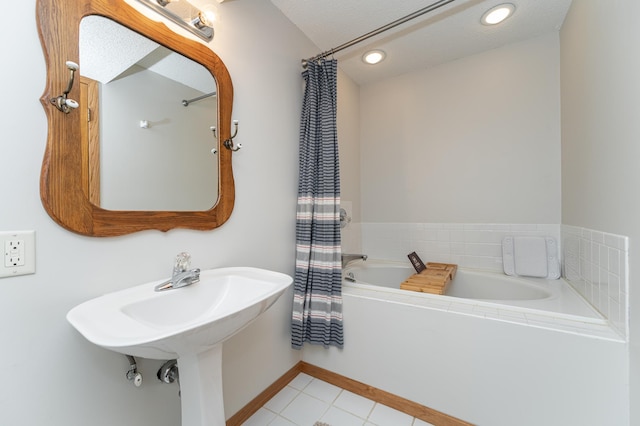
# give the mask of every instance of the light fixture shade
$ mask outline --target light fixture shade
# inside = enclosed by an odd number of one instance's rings
[[[515,5],[509,3],[505,3],[493,7],[487,11],[482,15],[481,22],[484,25],[495,25],[504,21],[514,13],[515,9]]]
[[[169,5],[176,0],[136,0],[147,6],[178,25],[206,41],[212,41],[214,33],[213,28],[206,20],[201,10],[195,7],[187,0],[181,0],[177,5],[185,4],[191,9],[189,13],[184,13],[185,7],[173,8]],[[194,17],[194,12],[196,12]]]
[[[210,4],[202,7],[200,13],[202,21],[208,26],[213,26],[214,22],[219,19],[219,10],[213,5]]]
[[[366,51],[362,57],[362,59],[365,63],[373,65],[378,63],[382,61],[386,58],[386,54],[383,50],[375,49],[377,50]]]

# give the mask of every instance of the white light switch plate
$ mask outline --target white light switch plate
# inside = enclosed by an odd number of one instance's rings
[[[0,248],[3,254],[0,264],[0,278],[35,273],[35,231],[11,231],[7,232],[0,232]]]

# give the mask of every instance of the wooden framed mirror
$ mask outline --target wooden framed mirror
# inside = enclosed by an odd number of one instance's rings
[[[37,23],[47,65],[46,87],[40,100],[48,117],[48,136],[41,174],[40,189],[42,202],[49,215],[59,224],[70,231],[89,236],[116,236],[149,229],[165,231],[175,228],[209,230],[220,226],[230,217],[235,199],[232,166],[232,151],[219,142],[230,138],[233,90],[230,76],[224,64],[217,55],[204,45],[173,32],[164,23],[151,20],[123,1],[91,0],[37,0]],[[102,179],[97,177],[96,155],[89,154],[103,141],[95,142],[95,135],[88,135],[86,121],[91,112],[86,103],[95,104],[96,100],[86,101],[82,60],[87,60],[80,55],[80,29],[83,18],[103,17],[161,47],[203,67],[213,76],[217,101],[211,119],[215,132],[207,128],[208,143],[214,147],[206,154],[218,161],[211,166],[218,171],[214,177],[199,178],[212,186],[204,205],[212,207],[201,209],[181,208],[156,210],[138,206],[112,209],[101,206],[100,186]],[[69,99],[80,100],[80,106],[66,113],[60,110],[51,102],[67,89],[70,76],[66,61],[72,61],[79,65],[74,84],[68,94]],[[186,173],[169,166],[156,166],[165,172],[168,180],[174,180]],[[153,178],[161,195],[168,190],[167,184]],[[178,138],[180,144],[189,142],[188,138]],[[140,165],[142,171],[149,169],[150,165]],[[131,117],[137,124],[140,117]],[[173,117],[164,121],[179,120]],[[176,196],[167,194],[168,199]]]

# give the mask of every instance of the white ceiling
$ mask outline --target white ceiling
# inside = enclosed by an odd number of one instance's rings
[[[359,84],[366,84],[419,69],[429,67],[470,55],[559,30],[572,0],[456,0],[449,4],[377,36],[335,54],[341,69]],[[318,53],[327,51],[432,4],[436,0],[270,0],[273,4],[321,49]],[[486,10],[505,1],[514,4],[516,8],[514,15],[500,25],[490,27],[480,24],[480,18]],[[364,52],[373,48],[385,50],[387,57],[382,63],[372,66],[362,62],[361,57]]]
[[[87,16],[82,19],[80,26],[80,58],[81,74],[105,84],[127,73],[134,67],[146,69],[205,93],[216,91],[215,82],[207,69],[179,54],[175,53],[111,20],[98,16]]]

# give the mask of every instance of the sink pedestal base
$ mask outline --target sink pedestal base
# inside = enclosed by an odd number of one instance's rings
[[[225,420],[222,387],[222,345],[221,343],[204,352],[192,355],[181,355],[178,359],[179,377],[181,397],[182,426],[225,426]]]

